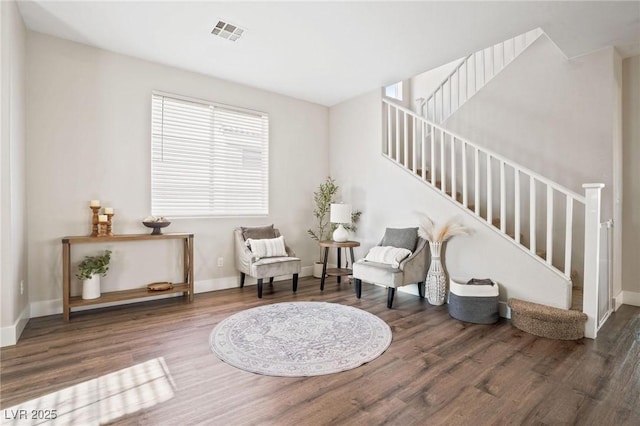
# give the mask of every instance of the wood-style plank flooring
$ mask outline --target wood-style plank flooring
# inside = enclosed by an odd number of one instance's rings
[[[290,281],[266,285],[263,300],[257,299],[255,286],[195,295],[195,302],[189,305],[180,298],[153,301],[112,308],[72,313],[71,322],[65,323],[60,315],[31,319],[16,346],[1,349],[0,409],[5,422],[8,408],[134,366],[147,366],[149,362],[162,359],[172,396],[154,405],[141,398],[122,397],[114,411],[113,423],[124,425],[233,425],[258,424],[275,425],[374,424],[419,425],[547,424],[640,425],[640,307],[622,306],[609,320],[596,339],[571,342],[538,338],[513,328],[505,319],[494,325],[473,325],[450,318],[446,306],[435,307],[413,295],[397,292],[392,311],[386,308],[386,289],[364,284],[362,300],[355,299],[352,285],[328,282],[323,293],[319,289],[319,279],[301,278],[297,294],[292,294]],[[359,307],[384,319],[393,329],[393,342],[387,351],[371,363],[343,373],[305,378],[268,377],[241,371],[222,362],[210,351],[208,337],[214,326],[229,315],[254,306],[285,301],[326,301]]]

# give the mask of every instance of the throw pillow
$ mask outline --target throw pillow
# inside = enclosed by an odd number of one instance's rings
[[[284,237],[280,236],[281,237],[270,239],[248,239],[247,242],[251,251],[256,259],[257,260],[269,257],[286,257],[287,253],[285,248]]]
[[[249,239],[271,239],[276,238],[275,228],[273,224],[269,225],[252,227],[241,227],[243,237],[245,241]]]
[[[390,265],[394,268],[398,268],[400,263],[409,256],[411,255],[411,251],[404,248],[400,248],[387,246],[373,246],[364,259],[367,261],[386,264]]]
[[[412,252],[415,250],[418,234],[418,227],[413,228],[387,228],[384,236],[380,245],[383,246],[389,246],[393,247],[404,248]]]

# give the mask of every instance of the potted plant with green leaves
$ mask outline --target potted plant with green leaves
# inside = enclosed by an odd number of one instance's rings
[[[311,238],[316,241],[330,240],[337,225],[330,222],[330,216],[331,204],[336,202],[335,199],[338,192],[339,188],[334,179],[329,176],[323,183],[319,185],[318,190],[314,192],[314,216],[316,220],[316,227],[307,231]],[[353,210],[351,217],[351,223],[343,225],[346,230],[352,232],[356,231],[356,224],[361,216],[362,212],[358,210]],[[314,263],[314,277],[321,278],[324,259],[322,249],[319,247],[319,260]]]
[[[78,270],[76,277],[81,280],[83,285],[82,290],[82,299],[94,299],[99,298],[101,294],[100,289],[100,276],[105,276],[108,270],[112,252],[107,249],[101,255],[91,256],[85,256],[78,266]]]

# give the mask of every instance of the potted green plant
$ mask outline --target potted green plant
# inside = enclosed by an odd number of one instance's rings
[[[76,277],[81,280],[83,284],[82,291],[82,299],[94,299],[100,297],[100,276],[105,276],[108,270],[112,251],[106,249],[103,254],[94,256],[85,256],[78,266],[78,270]]]
[[[336,202],[335,199],[339,189],[334,180],[329,176],[323,183],[319,185],[318,190],[314,192],[314,216],[316,220],[316,225],[314,229],[308,229],[308,233],[313,240],[318,241],[328,240],[332,238],[333,231],[336,229],[336,225],[330,222],[330,210],[331,204]],[[361,216],[362,212],[358,210],[353,210],[351,217],[351,223],[343,225],[349,232],[356,232],[356,224]],[[321,278],[324,259],[321,247],[319,250],[320,254],[319,259],[314,265],[314,277]]]

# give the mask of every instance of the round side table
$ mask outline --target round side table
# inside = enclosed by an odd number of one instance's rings
[[[351,266],[355,260],[354,255],[353,248],[360,246],[360,242],[352,241],[338,242],[331,240],[325,240],[319,242],[320,247],[324,249],[323,258],[324,258],[322,275],[321,280],[321,291],[324,291],[325,276],[336,276],[339,284],[342,276],[347,276],[352,274],[352,268],[341,268],[341,248],[349,249],[351,260]],[[327,263],[329,251],[330,248],[337,248],[337,268],[327,268]]]

